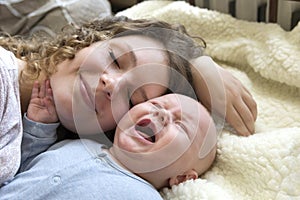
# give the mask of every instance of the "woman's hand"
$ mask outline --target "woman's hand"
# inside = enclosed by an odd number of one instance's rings
[[[54,123],[58,121],[58,117],[56,112],[55,105],[53,99],[52,89],[51,89],[49,80],[46,80],[40,85],[38,81],[34,82],[30,101],[27,112],[27,117],[31,120],[36,121],[34,122],[49,123]]]
[[[199,99],[211,112],[215,112],[219,115],[223,116],[226,120],[236,131],[240,135],[247,136],[254,133],[254,123],[257,117],[257,106],[255,101],[248,90],[243,86],[241,82],[237,79],[230,73],[216,64],[210,57],[202,56],[192,61],[191,67],[193,75],[194,81],[194,88]]]

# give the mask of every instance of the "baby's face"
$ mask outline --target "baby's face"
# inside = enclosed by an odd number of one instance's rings
[[[122,118],[118,125],[115,136],[114,142],[113,151],[118,160],[124,165],[132,171],[136,173],[146,173],[159,170],[178,162],[179,158],[186,157],[195,157],[199,158],[199,153],[206,136],[206,132],[203,128],[207,127],[211,123],[211,119],[204,107],[196,101],[186,96],[175,94],[171,94],[153,99],[135,106]],[[187,163],[182,163],[184,167]]]

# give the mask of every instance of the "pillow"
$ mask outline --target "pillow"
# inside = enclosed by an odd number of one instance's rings
[[[36,34],[42,36],[55,36],[55,33],[59,31],[67,24],[71,23],[79,25],[92,19],[112,15],[111,6],[108,0],[87,0],[83,1],[77,0],[63,0],[59,1],[45,0],[34,1],[28,0],[14,1],[16,0],[9,0],[5,1],[0,1],[0,30],[8,33],[12,35],[18,34],[23,35],[31,35]]]

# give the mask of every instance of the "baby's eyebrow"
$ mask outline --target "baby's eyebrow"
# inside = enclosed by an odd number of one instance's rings
[[[144,88],[141,88],[141,92],[142,98],[145,100],[143,101],[148,101],[149,99],[146,92]]]
[[[178,123],[179,125],[188,136],[190,139],[191,135],[189,133],[188,129],[187,128],[183,122],[183,120],[181,119],[177,121],[179,122]]]

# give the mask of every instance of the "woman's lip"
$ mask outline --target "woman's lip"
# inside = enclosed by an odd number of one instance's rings
[[[94,102],[89,89],[88,84],[86,84],[86,83],[82,76],[80,74],[80,91],[82,95],[83,99],[87,106],[88,106],[93,110],[95,110]]]

